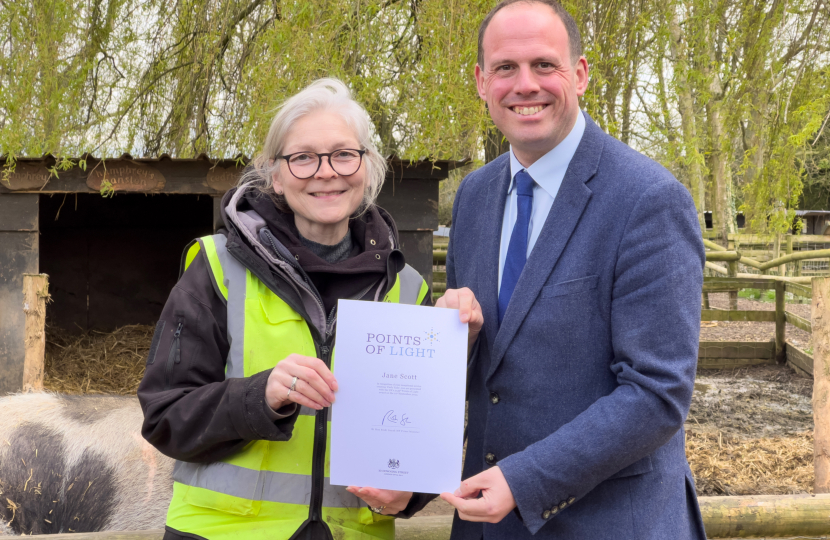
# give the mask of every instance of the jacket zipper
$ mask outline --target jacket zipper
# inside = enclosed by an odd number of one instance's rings
[[[323,519],[322,512],[325,470],[324,465],[327,441],[328,407],[316,412],[313,445],[312,470],[312,488],[309,509],[309,520],[322,523],[331,536],[330,529]],[[312,335],[318,355],[328,368],[331,368],[331,344],[334,338],[334,327],[337,318],[336,305],[327,316],[322,336],[313,323],[307,319],[306,322],[313,331]],[[274,239],[269,237],[273,250],[279,259],[297,269],[303,281],[291,280],[308,292],[315,300],[321,311],[325,314],[325,309],[321,298],[305,272],[295,261],[286,260],[273,245]],[[255,275],[266,283],[263,277],[254,272]],[[314,338],[314,333],[318,335],[322,341]]]
[[[172,378],[172,373],[174,364],[179,364],[181,360],[181,351],[180,338],[184,323],[184,321],[180,321],[175,331],[167,362],[165,376],[165,389],[168,390],[171,388]]]
[[[324,523],[322,512],[324,485],[324,464],[327,442],[328,408],[324,408],[316,412],[315,421],[315,427],[313,447],[312,472],[312,486],[309,517],[312,521],[317,521]],[[327,367],[331,367],[331,357],[330,338],[325,343],[319,347],[319,354]]]

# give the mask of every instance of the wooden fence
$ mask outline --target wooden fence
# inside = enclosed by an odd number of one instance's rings
[[[760,276],[777,275],[793,283],[809,284],[811,277],[806,274],[822,275],[830,273],[830,262],[827,272],[803,272],[801,263],[805,261],[830,261],[830,237],[814,235],[786,235],[783,255],[772,257],[772,251],[764,251],[757,259],[752,256],[758,254],[757,250],[742,251],[734,249],[735,245],[742,247],[752,247],[763,242],[768,242],[773,235],[729,235],[731,249],[722,246],[707,238],[708,234],[703,237],[704,244],[708,250],[706,254],[706,268],[725,277],[739,277],[754,278]],[[445,266],[449,238],[434,236],[433,241],[433,298],[438,299],[446,289],[446,277]],[[755,270],[760,274],[739,272],[739,264]],[[802,249],[808,245],[827,245],[828,249]],[[734,290],[733,306],[736,310],[737,295]]]
[[[807,300],[812,299],[811,278],[804,276],[787,277],[768,275],[790,262],[830,257],[830,250],[796,251],[765,262],[757,261],[737,251],[731,251],[704,238],[704,243],[709,250],[706,254],[706,267],[723,277],[704,277],[702,321],[730,321],[775,322],[775,332],[769,342],[701,342],[699,352],[699,367],[706,369],[726,369],[758,364],[786,363],[798,371],[813,376],[813,360],[810,354],[786,339],[786,322],[808,332],[812,331],[812,322],[786,310],[786,295]],[[448,241],[447,237],[434,237],[433,264],[433,299],[439,298],[446,291],[446,273],[445,269]],[[775,291],[775,311],[749,311],[737,309],[738,292],[742,289],[755,289],[761,291]],[[729,294],[729,310],[713,309],[709,306],[708,293],[725,292]],[[759,275],[738,272],[738,263],[755,268],[763,273]]]
[[[701,321],[724,321],[771,322],[775,323],[775,331],[770,342],[721,342],[701,341],[699,352],[699,367],[717,369],[734,368],[748,365],[770,363],[786,363],[798,371],[813,376],[813,359],[809,354],[786,340],[786,322],[807,332],[812,332],[812,322],[786,310],[787,293],[798,298],[812,299],[812,288],[804,284],[785,281],[778,277],[750,277],[704,278],[703,293],[729,292],[734,293],[740,289],[752,289],[775,292],[775,311],[720,309],[703,309],[701,313]]]

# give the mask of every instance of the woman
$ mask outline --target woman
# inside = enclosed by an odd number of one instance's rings
[[[429,495],[366,488],[330,486],[327,476],[327,418],[338,387],[330,369],[338,298],[428,304],[428,286],[416,271],[404,264],[393,219],[374,204],[386,174],[386,162],[371,142],[369,117],[340,81],[323,78],[286,101],[273,120],[262,151],[236,187],[222,198],[223,233],[200,239],[185,252],[185,270],[166,303],[151,346],[146,372],[138,393],[145,415],[143,436],[162,452],[176,459],[174,493],[168,513],[165,539],[198,538],[291,539],[394,538],[393,515],[409,517],[428,503]]]

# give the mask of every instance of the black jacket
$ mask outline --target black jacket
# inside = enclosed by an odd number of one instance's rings
[[[200,253],[182,274],[165,304],[152,341],[144,377],[138,389],[138,397],[144,412],[143,436],[162,453],[178,460],[201,463],[215,462],[237,452],[252,440],[284,441],[290,439],[300,407],[286,407],[275,414],[265,402],[265,389],[270,369],[245,378],[225,379],[225,363],[229,350],[226,306],[214,290],[213,278],[204,254]],[[328,300],[353,297],[357,291],[365,291],[367,283],[377,285],[366,293],[364,299],[383,298],[404,265],[403,255],[398,249],[397,231],[391,217],[380,208],[374,207],[362,217],[351,221],[350,228],[355,248],[347,260],[334,264],[321,260],[301,244],[293,224],[293,214],[280,213],[269,198],[249,191],[237,197],[230,217],[225,210],[237,190],[230,190],[223,199],[222,208],[228,251],[307,320],[315,340],[322,339],[312,321],[316,319],[304,306],[308,305],[287,281],[285,274],[277,271],[259,253],[263,245],[255,246],[244,228],[249,221],[238,217],[242,213],[261,218],[267,231],[259,230],[259,238],[273,238],[278,245],[268,248],[290,251],[315,289],[324,288]],[[400,517],[409,517],[426,505],[434,495],[416,494]],[[178,331],[178,354],[172,349]],[[430,294],[423,303],[430,303]]]

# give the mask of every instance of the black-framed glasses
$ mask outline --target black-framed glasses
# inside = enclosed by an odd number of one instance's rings
[[[348,149],[338,149],[329,153],[299,152],[277,157],[286,160],[291,173],[298,179],[308,179],[315,175],[321,166],[323,157],[327,158],[330,166],[334,172],[341,176],[351,176],[359,170],[366,150]]]

